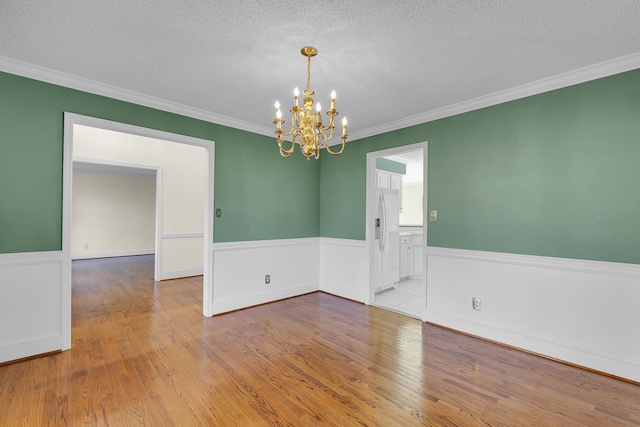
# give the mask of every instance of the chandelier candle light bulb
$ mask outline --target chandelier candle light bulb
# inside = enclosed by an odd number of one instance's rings
[[[319,127],[322,125],[321,105],[319,102],[318,102],[316,105],[316,126]]]
[[[332,151],[329,144],[335,128],[334,119],[339,113],[335,110],[336,102],[336,93],[334,89],[331,93],[331,107],[326,113],[329,117],[329,125],[323,126],[322,120],[322,110],[320,102],[316,102],[316,113],[312,111],[315,100],[312,96],[314,92],[310,87],[310,58],[317,55],[317,49],[306,45],[300,52],[307,57],[307,86],[303,92],[306,96],[303,100],[303,108],[299,108],[299,89],[295,86],[294,93],[294,105],[290,111],[291,115],[291,127],[287,133],[282,130],[283,121],[279,101],[275,102],[276,116],[275,120],[277,141],[281,155],[286,158],[293,154],[296,144],[300,146],[302,152],[308,160],[312,157],[318,159],[322,148],[332,155],[340,155],[344,150],[347,138],[347,122],[344,116],[342,120],[341,148],[337,151]],[[284,137],[291,136],[291,145],[288,149],[283,147]]]

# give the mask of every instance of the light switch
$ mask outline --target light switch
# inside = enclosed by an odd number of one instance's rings
[[[222,214],[221,208],[216,208],[215,213],[215,215],[217,218],[221,218]]]
[[[437,210],[431,210],[429,213],[429,221],[437,221]]]

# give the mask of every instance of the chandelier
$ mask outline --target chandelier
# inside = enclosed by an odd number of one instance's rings
[[[315,104],[315,112],[312,111],[314,106],[314,98],[310,97],[315,93],[310,87],[310,67],[311,57],[316,56],[318,52],[316,48],[309,46],[301,48],[301,54],[307,57],[307,86],[303,93],[307,96],[302,100],[302,108],[299,107],[299,91],[297,86],[294,90],[294,104],[291,110],[291,127],[287,133],[282,130],[283,121],[279,101],[275,102],[276,118],[273,122],[276,126],[277,141],[281,155],[286,158],[290,157],[294,151],[297,142],[300,146],[301,150],[308,160],[312,157],[319,158],[321,148],[325,148],[331,155],[338,155],[343,152],[347,138],[347,120],[345,116],[342,120],[341,148],[337,151],[332,151],[329,146],[335,127],[334,118],[339,113],[335,110],[336,98],[335,89],[331,94],[331,107],[326,113],[329,117],[329,122],[327,126],[323,126],[320,102]],[[284,137],[292,136],[289,150],[283,147]]]

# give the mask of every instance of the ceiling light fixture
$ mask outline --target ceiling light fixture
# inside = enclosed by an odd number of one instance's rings
[[[319,102],[314,106],[316,111],[312,113],[314,100],[311,96],[315,93],[310,87],[310,67],[311,57],[316,56],[318,52],[316,48],[309,46],[301,48],[301,54],[307,57],[307,87],[304,91],[303,108],[299,108],[299,91],[297,86],[294,90],[294,107],[290,110],[291,116],[291,128],[287,133],[282,130],[283,121],[279,101],[275,102],[276,118],[273,122],[276,126],[277,142],[282,156],[288,159],[293,153],[297,142],[300,146],[301,150],[308,160],[313,156],[318,159],[320,155],[320,149],[325,148],[331,155],[338,155],[343,152],[347,138],[347,118],[343,117],[342,126],[341,147],[339,151],[332,151],[329,147],[329,141],[332,137],[335,128],[334,117],[339,113],[335,110],[336,98],[335,89],[331,94],[331,107],[326,113],[329,117],[329,124],[324,128],[322,124],[321,106]],[[284,137],[292,135],[290,149],[283,148]]]

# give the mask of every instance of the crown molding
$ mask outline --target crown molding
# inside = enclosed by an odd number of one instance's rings
[[[0,71],[77,90],[111,98],[172,113],[242,130],[264,135],[270,136],[274,133],[270,127],[262,126],[192,107],[109,85],[47,68],[0,56]]]
[[[487,107],[570,86],[640,68],[640,53],[635,53],[515,87],[415,115],[351,133],[349,142],[424,123]],[[269,127],[259,125],[135,92],[31,64],[0,56],[0,71],[115,99],[161,110],[266,136],[272,136],[273,130]]]
[[[511,101],[546,92],[629,71],[640,68],[640,53],[636,53],[561,74],[472,99],[419,114],[352,133],[350,137],[351,142],[360,139],[448,117],[467,112]]]

